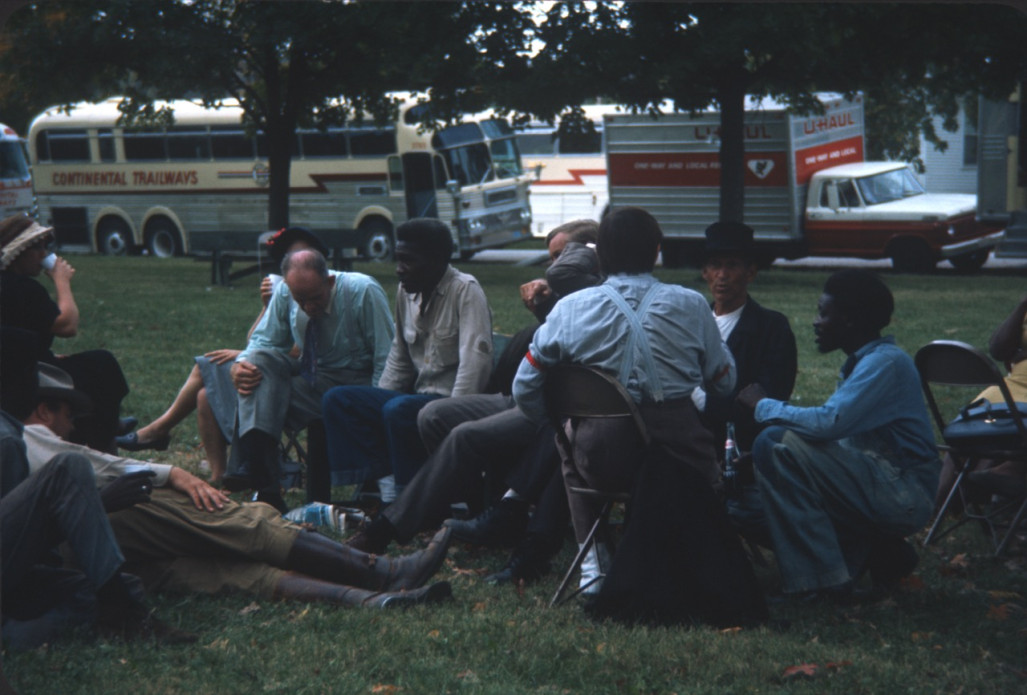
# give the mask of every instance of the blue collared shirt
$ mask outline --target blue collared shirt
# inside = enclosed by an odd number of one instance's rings
[[[542,391],[547,368],[559,363],[574,363],[597,367],[618,375],[626,359],[632,363],[625,388],[636,402],[651,400],[655,391],[645,370],[643,357],[637,345],[635,354],[627,354],[630,324],[615,303],[598,287],[581,290],[559,300],[545,322],[537,329],[528,353],[519,368],[513,384],[514,399],[525,414],[539,422],[545,415]],[[660,283],[650,274],[610,276],[603,284],[612,287],[635,309],[652,286],[658,285],[657,293],[648,311],[639,318],[650,345],[664,400],[686,398],[698,386],[705,385],[707,392],[728,394],[734,387],[736,375],[733,357],[722,339],[708,304],[701,294],[680,286]]]
[[[383,289],[374,278],[360,273],[328,271],[336,279],[330,300],[321,324],[318,345],[317,363],[319,368],[343,368],[372,374],[371,384],[376,384],[383,371],[392,341],[394,329],[387,298]],[[245,350],[237,357],[236,361],[246,360],[251,352],[258,350],[276,350],[287,353],[295,343],[302,349],[309,316],[292,299],[286,282],[281,282],[274,291],[266,312],[252,334]]]
[[[920,379],[912,359],[894,344],[894,339],[890,336],[872,341],[850,355],[842,367],[836,392],[822,405],[815,407],[799,407],[767,397],[758,403],[755,413],[756,421],[784,426],[811,440],[834,441],[861,451],[874,451],[892,463],[901,467],[938,459],[938,453],[922,392]]]

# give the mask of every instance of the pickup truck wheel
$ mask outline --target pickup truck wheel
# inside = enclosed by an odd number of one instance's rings
[[[934,255],[926,244],[920,241],[909,240],[896,243],[890,253],[894,269],[901,273],[928,273],[933,271],[937,265]]]
[[[989,255],[989,250],[978,250],[978,251],[967,253],[952,257],[949,260],[956,270],[961,273],[973,273],[979,270],[987,262]]]

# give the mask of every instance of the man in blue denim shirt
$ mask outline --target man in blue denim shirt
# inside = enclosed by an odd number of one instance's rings
[[[891,320],[894,298],[878,277],[855,269],[833,274],[826,282],[813,326],[820,353],[841,349],[849,356],[841,370],[837,391],[820,407],[798,407],[767,397],[758,386],[745,388],[738,398],[755,409],[755,420],[772,425],[760,434],[753,447],[757,478],[786,594],[821,594],[840,599],[851,595],[853,582],[867,568],[876,584],[891,584],[912,572],[918,560],[915,551],[902,538],[919,530],[930,519],[940,462],[913,360],[880,332]]]

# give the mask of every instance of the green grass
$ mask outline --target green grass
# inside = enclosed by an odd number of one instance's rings
[[[708,628],[654,629],[592,623],[572,604],[552,611],[544,607],[556,584],[555,577],[523,588],[487,586],[481,576],[502,566],[506,553],[456,546],[437,578],[452,581],[456,600],[446,605],[394,613],[289,603],[254,602],[251,597],[158,596],[152,599],[163,619],[200,634],[199,645],[167,648],[73,637],[29,653],[4,653],[4,672],[20,693],[446,693],[1027,693],[1027,583],[1022,550],[1001,561],[992,561],[977,529],[968,528],[924,551],[918,583],[885,602],[844,609],[820,605],[773,607],[770,627],[724,632]],[[123,409],[145,421],[161,413],[190,369],[192,355],[214,348],[240,346],[259,305],[256,277],[239,280],[234,288],[208,287],[209,265],[188,259],[110,258],[72,257],[83,330],[77,338],[55,344],[58,353],[104,346],[119,356],[132,390]],[[892,329],[900,345],[911,352],[930,339],[951,337],[984,347],[991,331],[1024,293],[1019,276],[887,276],[898,304]],[[760,274],[752,291],[757,300],[788,315],[798,340],[800,370],[794,401],[817,404],[832,392],[842,356],[816,354],[810,327],[826,271],[771,269]],[[491,302],[496,330],[509,333],[531,322],[517,296],[516,285],[539,274],[538,268],[463,263],[459,267],[478,276]],[[195,471],[202,456],[193,419],[188,419],[176,432],[171,449],[155,457]],[[376,275],[392,298],[396,289],[390,265],[361,265],[356,269]],[[696,270],[659,271],[664,280],[702,288]],[[787,667],[812,663],[820,666],[812,678],[785,678]],[[778,581],[772,568],[757,571],[768,589]],[[570,561],[567,545],[559,565]]]

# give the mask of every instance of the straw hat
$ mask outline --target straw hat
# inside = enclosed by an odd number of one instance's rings
[[[0,269],[7,269],[19,255],[32,246],[41,239],[53,238],[53,228],[43,226],[25,215],[15,215],[0,221]]]

